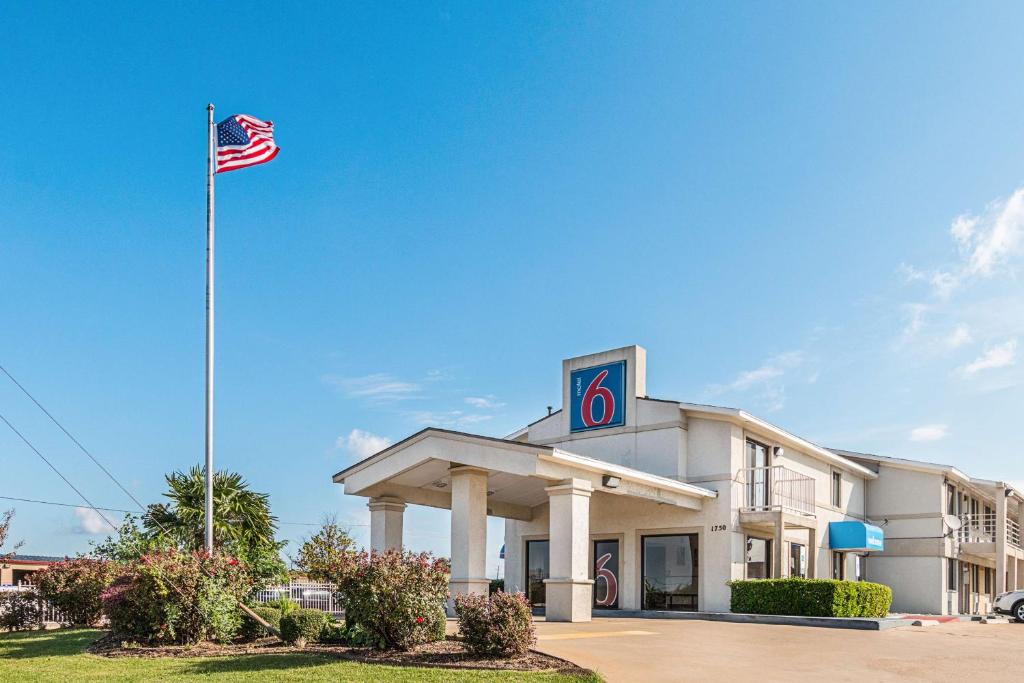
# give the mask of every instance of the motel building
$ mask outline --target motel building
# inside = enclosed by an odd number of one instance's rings
[[[880,477],[878,468],[827,450],[743,411],[648,397],[646,387],[646,351],[636,345],[562,361],[563,408],[502,439],[432,428],[425,429],[334,475],[346,494],[367,497],[371,516],[371,549],[401,548],[404,512],[409,504],[451,509],[451,593],[486,593],[486,520],[489,515],[505,519],[505,584],[508,591],[522,590],[548,620],[589,621],[593,610],[666,611],[729,611],[731,579],[796,576],[870,579],[872,555],[884,550],[883,530],[867,521],[868,486]]]

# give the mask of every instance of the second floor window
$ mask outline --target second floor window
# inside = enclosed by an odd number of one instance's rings
[[[832,506],[838,508],[842,506],[842,474],[838,471],[832,471],[832,484],[831,489],[832,501],[831,499]]]

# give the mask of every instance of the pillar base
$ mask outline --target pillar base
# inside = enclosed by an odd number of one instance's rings
[[[457,578],[449,580],[449,592],[451,597],[446,604],[446,611],[448,617],[457,617],[454,606],[454,600],[457,595],[466,595],[471,594],[487,596],[489,593],[490,579],[484,578]]]
[[[594,580],[552,579],[544,579],[545,589],[545,616],[547,621],[578,622],[590,622],[592,614],[593,586]]]

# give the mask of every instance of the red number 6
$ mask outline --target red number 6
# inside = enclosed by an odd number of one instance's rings
[[[610,374],[607,370],[602,370],[592,381],[584,393],[581,408],[583,424],[588,427],[600,426],[609,423],[614,415],[615,405],[613,394],[608,388],[600,386],[602,381]],[[602,413],[600,419],[595,420],[593,416],[593,402],[599,395],[602,399]]]

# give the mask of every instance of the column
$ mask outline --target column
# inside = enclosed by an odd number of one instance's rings
[[[818,549],[816,544],[817,542],[817,529],[812,527],[808,529],[808,555],[807,578],[812,579],[817,578]]]
[[[403,500],[393,497],[370,498],[368,505],[370,512],[370,544],[372,552],[382,552],[388,550],[401,550],[403,545],[403,518],[406,505]]]
[[[487,477],[487,470],[465,466],[457,466],[450,469],[451,487],[451,568],[450,591],[453,597],[458,594],[488,594],[489,580],[486,576]]]
[[[593,580],[588,579],[589,541],[589,508],[592,489],[590,481],[582,479],[570,479],[545,489],[549,497],[549,524],[550,578],[545,580],[546,588],[546,620],[551,621],[589,622],[591,617]]]
[[[1006,591],[1007,554],[1008,550],[1007,545],[1007,503],[1006,488],[1001,485],[996,487],[996,534],[995,543],[996,565],[995,571],[996,577],[996,594],[1000,594]]]
[[[785,528],[784,524],[783,513],[780,511],[776,513],[774,529],[772,560],[772,578],[784,578],[788,576],[788,562],[784,561],[786,556],[785,535]]]

